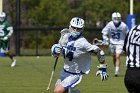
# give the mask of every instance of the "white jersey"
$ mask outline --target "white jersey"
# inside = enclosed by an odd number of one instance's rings
[[[88,51],[95,50],[100,47],[98,47],[98,46],[90,44],[83,36],[80,36],[78,39],[74,40],[72,40],[68,39],[68,42],[64,45],[62,50],[64,58],[64,69],[67,71],[74,73],[82,73],[80,72],[88,74],[90,70],[91,58],[90,52]]]
[[[124,22],[120,22],[122,23],[118,26],[120,27],[115,27],[114,23],[112,22],[114,21],[110,21],[104,28],[103,27],[102,34],[108,37],[110,45],[111,44],[119,44],[123,45],[124,44],[124,40],[128,31],[129,31],[127,26]]]

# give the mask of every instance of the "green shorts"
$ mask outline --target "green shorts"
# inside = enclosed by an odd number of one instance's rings
[[[7,52],[8,50],[8,41],[6,40],[7,41],[0,40],[0,52]]]

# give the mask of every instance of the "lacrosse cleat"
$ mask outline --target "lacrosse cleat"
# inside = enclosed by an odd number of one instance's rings
[[[11,65],[11,67],[14,67],[16,64],[16,60],[15,58]]]
[[[115,77],[118,77],[119,76],[119,72],[115,72]]]

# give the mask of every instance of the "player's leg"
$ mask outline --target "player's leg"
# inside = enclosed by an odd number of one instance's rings
[[[113,64],[115,68],[114,72],[116,76],[116,46],[111,44],[109,46],[109,51],[113,59]]]
[[[16,64],[16,60],[13,56],[9,51],[8,45],[8,41],[3,41],[2,43],[2,47],[1,51],[5,53],[5,55],[9,57],[12,61],[11,67],[14,67]]]
[[[11,67],[14,67],[16,64],[16,60],[13,56],[8,50],[6,53],[6,54],[12,61]]]
[[[73,93],[72,91],[74,90],[69,91],[69,88],[73,88],[74,87],[78,84],[79,84],[82,78],[82,75],[75,75],[68,73],[63,70],[62,69],[60,76],[55,85],[54,93],[70,93],[68,92]]]
[[[115,76],[118,76],[120,72],[120,56],[123,51],[123,45],[116,45],[116,53],[115,58],[116,56],[116,61],[115,66],[116,64],[115,71]]]
[[[113,64],[115,68],[116,66],[116,55],[112,55],[113,59]]]
[[[115,76],[118,76],[119,75],[120,63],[120,54],[116,53],[115,58],[116,56],[115,68]]]
[[[67,92],[61,84],[57,84],[59,85],[55,86],[54,93],[67,93]]]

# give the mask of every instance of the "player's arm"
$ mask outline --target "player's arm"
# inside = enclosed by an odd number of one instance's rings
[[[107,24],[103,29],[101,33],[102,33],[103,44],[106,45],[110,44],[109,43],[108,32],[110,28],[110,24]]]
[[[8,27],[7,30],[9,33],[4,37],[10,38],[12,36],[13,32],[13,27]]]
[[[98,67],[97,65],[98,69],[96,73],[96,76],[100,75],[101,77],[102,82],[103,80],[107,80],[108,76],[107,71],[107,66],[106,68],[107,64],[106,66],[105,61],[104,51],[102,50],[98,47],[94,50],[90,51],[91,52],[96,54],[100,64],[99,65]]]
[[[9,24],[11,23],[6,22],[6,30],[9,32],[1,39],[3,40],[7,40],[12,36],[13,32],[13,27]]]
[[[103,42],[104,45],[108,45],[109,43],[109,39],[107,35],[107,34],[104,33],[102,34]]]
[[[101,76],[101,80],[106,80],[108,76],[106,68],[105,60],[104,51],[99,48],[98,46],[90,44],[87,40],[83,40],[84,46],[85,49],[91,53],[95,53],[97,56],[99,62],[99,66],[97,66],[98,68],[98,72],[97,70],[96,76],[100,75]]]
[[[104,51],[99,48],[98,46],[94,45],[92,46],[96,48],[92,48],[94,49],[89,52],[94,53],[97,55],[98,60],[100,64],[104,64],[105,62]]]

